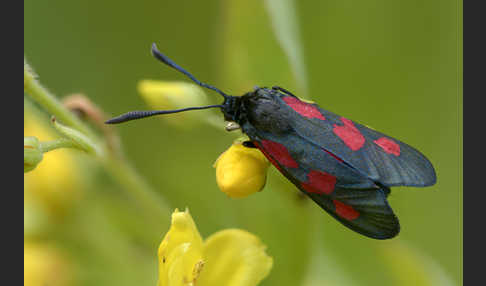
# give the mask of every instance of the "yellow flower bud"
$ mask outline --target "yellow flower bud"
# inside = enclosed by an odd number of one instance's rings
[[[142,98],[146,101],[148,105],[155,109],[165,110],[207,105],[208,103],[207,97],[203,90],[198,86],[187,82],[169,81],[143,80],[138,83],[137,89]],[[200,119],[206,116],[208,111],[201,111],[178,113],[160,117],[173,124],[180,126],[184,126],[188,123],[193,123],[200,122]]]
[[[241,198],[262,190],[265,185],[267,171],[270,164],[263,154],[258,149],[245,147],[242,143],[234,143],[229,149],[219,156],[214,165],[216,169],[216,180],[220,189],[229,196],[235,198]]]

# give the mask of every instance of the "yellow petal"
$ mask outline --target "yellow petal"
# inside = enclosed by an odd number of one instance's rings
[[[154,109],[166,110],[171,109],[177,109],[196,106],[202,106],[208,103],[207,97],[203,90],[198,86],[194,84],[186,82],[168,81],[143,80],[138,83],[137,89],[143,99]],[[193,112],[185,112],[163,116],[161,117],[169,122],[180,126],[192,122],[199,122],[202,117],[207,116],[207,111],[195,111]]]
[[[258,149],[245,147],[240,143],[235,143],[217,159],[214,165],[216,169],[216,180],[220,189],[229,196],[237,198],[245,197],[251,194],[262,190],[265,185],[267,171],[270,164],[263,154]]]
[[[188,210],[184,212],[180,212],[176,209],[172,215],[171,227],[161,243],[158,250],[159,266],[159,286],[166,286],[193,285],[198,277],[204,265],[204,261],[202,257],[202,239]]]
[[[258,237],[246,231],[238,229],[228,229],[214,233],[204,243],[204,255],[206,262],[198,280],[198,286],[218,285],[233,286],[252,286],[256,285],[268,275],[273,265],[273,259],[265,253],[266,246],[262,243]]]

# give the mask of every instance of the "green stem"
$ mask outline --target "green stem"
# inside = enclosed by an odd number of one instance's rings
[[[76,144],[71,140],[66,138],[59,138],[59,139],[51,141],[44,142],[40,142],[40,149],[43,153],[48,152],[55,149],[62,148],[76,148]]]
[[[144,209],[152,211],[155,216],[163,218],[163,221],[167,220],[167,225],[171,211],[168,205],[162,199],[133,168],[121,159],[110,156],[106,158],[103,163],[107,169],[114,177],[118,179],[118,183],[123,186],[130,195],[135,198]]]
[[[24,91],[29,95],[37,102],[41,105],[50,113],[56,116],[56,117],[67,125],[77,129],[81,132],[92,138],[96,138],[95,134],[77,117],[73,115],[73,113],[66,109],[60,101],[36,80],[31,70],[30,66],[24,63]]]
[[[94,142],[102,152],[92,154],[101,161],[105,168],[128,193],[136,199],[137,203],[141,204],[144,210],[155,216],[162,222],[168,221],[170,217],[171,212],[169,207],[157,193],[154,189],[149,186],[128,163],[127,161],[122,159],[120,155],[111,153],[109,148],[99,140],[93,131],[71,112],[53,95],[35,79],[30,67],[24,61],[24,91],[50,113],[67,125],[83,133]],[[68,147],[68,142],[61,140],[43,143],[45,150],[50,150],[61,147]]]

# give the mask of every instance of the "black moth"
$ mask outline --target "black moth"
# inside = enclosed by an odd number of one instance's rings
[[[365,126],[325,110],[314,104],[302,101],[288,91],[280,87],[258,88],[241,96],[231,96],[212,86],[203,83],[158,51],[154,43],[151,52],[158,60],[183,73],[200,86],[216,91],[225,98],[222,104],[173,110],[151,111],[133,111],[107,121],[106,123],[113,124],[160,114],[166,114],[206,108],[220,108],[226,121],[230,122],[226,130],[240,129],[251,139],[243,144],[251,148],[258,148],[279,171],[297,187],[342,224],[359,233],[375,239],[387,239],[396,236],[400,230],[399,222],[387,201],[391,186],[406,186],[423,187],[435,184],[436,178],[434,168],[427,158],[414,148],[408,145]]]

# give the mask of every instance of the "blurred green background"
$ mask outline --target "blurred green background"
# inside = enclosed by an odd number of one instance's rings
[[[151,43],[156,42],[160,50],[203,81],[214,85],[231,94],[241,95],[256,86],[278,85],[316,102],[323,108],[365,124],[416,147],[428,157],[436,168],[438,180],[437,185],[426,188],[393,188],[389,201],[400,220],[402,229],[398,237],[387,241],[372,240],[348,230],[309,200],[301,198],[297,189],[272,167],[265,190],[244,199],[231,199],[218,190],[212,165],[218,156],[230,146],[234,137],[204,124],[191,129],[177,128],[161,119],[146,119],[117,126],[125,155],[134,166],[173,208],[189,208],[203,237],[225,228],[243,228],[259,236],[268,247],[267,251],[274,259],[274,268],[261,285],[462,285],[462,1],[387,1],[383,0],[309,1],[162,1],[42,1],[24,0],[24,53],[43,83],[59,97],[74,93],[83,93],[110,115],[148,108],[136,92],[136,84],[140,79],[187,80],[184,76],[154,60],[150,53]],[[96,164],[81,156],[80,166],[85,166],[87,184],[83,201],[76,206],[77,213],[50,231],[50,237],[66,250],[75,266],[79,285],[155,285],[157,279],[156,250],[168,227],[168,220],[157,224],[143,216]],[[208,96],[216,103],[222,101],[218,95],[208,91]]]

